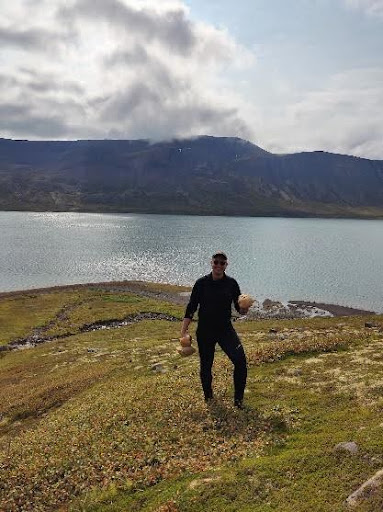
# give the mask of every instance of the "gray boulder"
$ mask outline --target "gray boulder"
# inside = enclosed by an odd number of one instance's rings
[[[348,452],[354,455],[355,454],[357,453],[359,449],[357,444],[354,442],[340,442],[342,443],[338,443],[335,447],[335,451],[343,451]]]

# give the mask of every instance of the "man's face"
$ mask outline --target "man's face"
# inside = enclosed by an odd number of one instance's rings
[[[216,257],[211,260],[211,264],[212,270],[214,277],[222,277],[227,267],[227,260],[226,260],[221,257]]]

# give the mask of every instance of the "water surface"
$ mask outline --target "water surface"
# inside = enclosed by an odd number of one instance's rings
[[[58,285],[128,279],[175,283],[188,285],[209,271],[209,263],[212,252],[217,249],[224,249],[229,255],[228,274],[237,278],[243,292],[253,293],[258,299],[303,300],[332,303],[383,312],[383,220],[313,219],[184,216],[121,214],[0,212],[0,291],[6,291]]]

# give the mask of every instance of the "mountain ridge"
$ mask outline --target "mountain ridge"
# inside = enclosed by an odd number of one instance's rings
[[[368,218],[383,218],[383,161],[321,151],[280,154],[273,154],[245,140],[235,137],[200,136],[186,139],[175,139],[165,142],[151,142],[147,140],[89,140],[67,141],[35,141],[0,139],[0,209],[5,210],[173,213],[213,215],[355,217]]]

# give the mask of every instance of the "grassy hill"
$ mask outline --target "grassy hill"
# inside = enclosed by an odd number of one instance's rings
[[[352,509],[344,502],[351,493],[383,467],[383,339],[383,316],[323,318],[291,320],[237,321],[235,326],[243,341],[250,364],[245,411],[233,408],[231,364],[218,350],[215,365],[215,402],[209,407],[203,402],[198,375],[198,357],[182,358],[176,353],[177,339],[184,308],[177,287],[138,283],[122,283],[71,287],[0,295],[0,346],[38,344],[33,348],[0,351],[0,511],[150,511],[157,512],[256,511],[304,512],[379,511],[383,506],[383,486],[365,495]],[[334,449],[337,442],[354,441],[359,446],[356,454]],[[365,328],[365,322],[372,322],[374,326]]]

